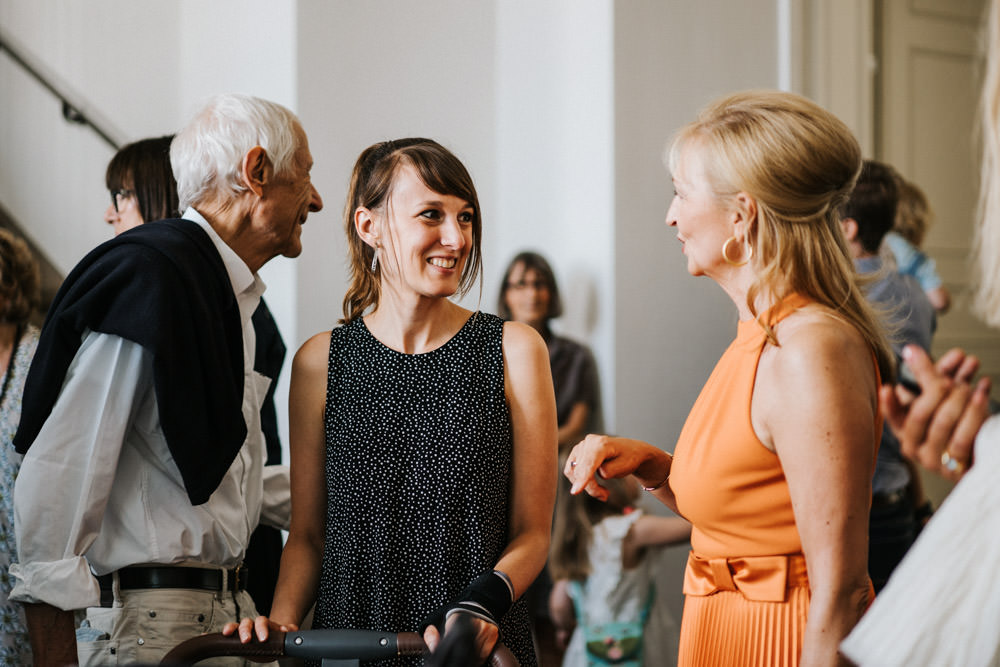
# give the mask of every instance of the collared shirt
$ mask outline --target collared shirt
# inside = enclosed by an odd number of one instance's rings
[[[911,276],[903,274],[877,256],[855,259],[855,266],[858,272],[864,275],[875,276],[875,281],[867,287],[866,295],[869,300],[884,310],[893,333],[893,349],[900,360],[903,346],[915,343],[929,353],[933,334],[936,327],[936,313],[917,281]],[[872,485],[874,494],[889,494],[905,490],[910,481],[911,472],[902,455],[899,443],[888,424],[884,424]]]
[[[68,370],[58,400],[25,458],[15,488],[15,520],[19,563],[10,567],[16,583],[9,599],[25,602],[44,602],[64,610],[99,605],[99,589],[93,574],[102,575],[129,565],[186,563],[233,567],[242,560],[250,535],[259,521],[287,529],[290,504],[287,466],[264,466],[266,451],[260,427],[260,408],[270,380],[253,371],[255,337],[251,319],[265,286],[199,213],[189,208],[182,217],[200,224],[210,236],[226,267],[239,307],[243,334],[244,386],[242,410],[248,431],[247,439],[219,487],[205,504],[192,506],[161,429],[153,382],[152,355],[139,344],[113,335],[88,331]]]

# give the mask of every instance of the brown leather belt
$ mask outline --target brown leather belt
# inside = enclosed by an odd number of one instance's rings
[[[248,568],[242,565],[228,570],[191,567],[163,566],[134,566],[123,568],[117,571],[120,590],[153,589],[188,589],[220,592],[224,590],[237,591],[245,589],[248,576]],[[110,606],[103,604],[106,596],[113,594],[113,573],[97,577],[102,593],[102,606]]]

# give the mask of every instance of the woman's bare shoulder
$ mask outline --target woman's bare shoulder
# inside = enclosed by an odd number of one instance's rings
[[[328,363],[331,338],[331,330],[314,334],[302,344],[294,356],[293,368],[306,371],[312,371],[322,368],[324,373]]]

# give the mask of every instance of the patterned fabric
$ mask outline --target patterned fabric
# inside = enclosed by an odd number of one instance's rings
[[[326,440],[327,518],[325,548],[313,627],[322,628],[364,628],[388,631],[416,631],[428,614],[453,601],[477,575],[493,568],[507,544],[509,497],[513,448],[509,411],[505,399],[502,347],[502,319],[476,312],[453,338],[437,349],[423,354],[402,354],[387,347],[374,338],[360,318],[332,332],[325,422]],[[519,600],[501,622],[501,639],[525,666],[536,665],[525,604]],[[384,665],[420,665],[421,659],[378,662]]]
[[[9,383],[0,405],[0,667],[24,667],[33,664],[22,605],[7,600],[13,584],[8,571],[10,564],[16,561],[17,554],[14,531],[13,497],[14,485],[22,457],[14,451],[12,441],[20,419],[22,392],[26,375],[38,341],[38,329],[29,325],[20,338],[11,363]]]

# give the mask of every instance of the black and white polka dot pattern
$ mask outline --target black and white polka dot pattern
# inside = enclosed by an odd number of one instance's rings
[[[327,524],[323,566],[313,627],[367,628],[390,631],[416,630],[429,613],[455,598],[478,575],[493,568],[507,543],[509,493],[512,459],[512,441],[509,411],[505,401],[501,319],[478,312],[445,345],[424,354],[402,354],[375,340],[360,318],[332,331],[325,421],[326,433]],[[516,604],[502,622],[501,637],[524,665],[535,665],[527,616],[523,603]],[[378,664],[421,664],[417,661],[390,661]]]

